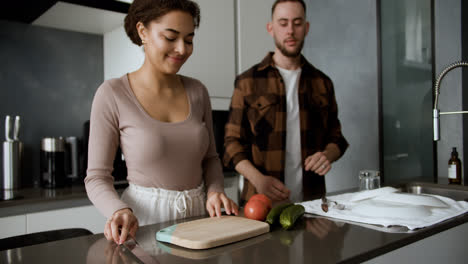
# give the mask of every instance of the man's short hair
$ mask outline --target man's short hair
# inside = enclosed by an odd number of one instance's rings
[[[276,0],[273,5],[271,11],[271,16],[273,16],[273,14],[277,5],[277,4],[285,2],[297,2],[301,4],[304,10],[304,13],[306,13],[306,5],[304,1],[302,0]]]

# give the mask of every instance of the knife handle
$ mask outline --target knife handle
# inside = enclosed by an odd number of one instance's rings
[[[11,119],[9,115],[7,115],[5,119],[5,140],[8,141],[12,141],[12,138],[10,137],[11,125]]]
[[[20,116],[16,116],[15,118],[14,129],[13,134],[14,132],[13,139],[16,141],[20,140],[19,139],[20,122]]]

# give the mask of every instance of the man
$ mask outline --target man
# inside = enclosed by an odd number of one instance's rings
[[[225,149],[224,162],[226,166],[233,166],[245,179],[242,198],[245,202],[255,193],[263,193],[275,201],[288,199],[294,202],[318,198],[326,192],[324,176],[331,168],[331,164],[343,155],[348,145],[341,131],[333,85],[329,77],[311,65],[301,54],[302,47],[310,25],[305,18],[306,7],[303,0],[277,0],[272,6],[272,21],[267,24],[267,31],[273,37],[276,47],[274,53],[269,53],[262,61],[237,77],[231,103],[229,119],[225,129]]]

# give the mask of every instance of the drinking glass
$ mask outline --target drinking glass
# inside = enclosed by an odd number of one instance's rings
[[[374,170],[361,170],[359,173],[359,180],[360,184],[359,185],[359,189],[360,191],[365,190],[370,190],[380,188],[380,171]]]

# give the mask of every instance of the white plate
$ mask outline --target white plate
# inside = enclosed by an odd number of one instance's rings
[[[373,198],[373,200],[378,201],[394,202],[399,203],[413,205],[420,205],[434,207],[438,207],[445,208],[449,206],[444,202],[438,198],[433,196],[421,194],[401,193],[389,193],[384,195],[378,196]]]
[[[380,188],[372,190],[366,190],[358,192],[351,197],[350,202],[355,202],[364,200],[372,198],[390,193],[396,192],[399,190],[398,189],[391,187],[382,187],[384,188]]]
[[[360,203],[353,207],[351,211],[362,216],[367,217],[392,218],[391,219],[399,218],[397,219],[416,219],[424,217],[427,217],[431,215],[431,210],[424,206],[406,205],[387,202],[371,200],[367,200]]]

